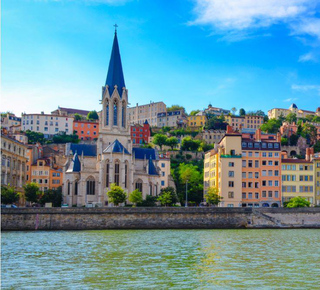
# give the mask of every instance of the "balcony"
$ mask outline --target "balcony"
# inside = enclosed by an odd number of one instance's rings
[[[229,154],[221,154],[220,157],[223,158],[242,158],[242,155],[240,154],[231,155]]]

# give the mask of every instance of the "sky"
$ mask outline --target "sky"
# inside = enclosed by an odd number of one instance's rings
[[[88,110],[100,110],[101,88],[105,83],[114,34],[114,24],[118,24],[118,37],[126,85],[129,92],[129,106],[162,101],[168,106],[175,104],[183,105],[187,111],[206,108],[209,104],[226,109],[243,108],[247,111],[262,110],[266,112],[273,108],[288,108],[293,102],[302,109],[315,111],[320,105],[320,0],[127,0],[2,0],[1,83],[1,112],[10,111],[20,116],[22,112],[29,113],[51,112],[59,106]]]

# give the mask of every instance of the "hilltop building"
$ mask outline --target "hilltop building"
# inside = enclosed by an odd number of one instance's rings
[[[130,126],[130,130],[131,138],[133,146],[138,145],[147,144],[149,143],[149,139],[151,135],[150,128],[150,126],[147,120],[146,119],[143,125],[138,124],[132,125]]]
[[[250,115],[240,116],[230,116],[229,115],[225,116],[225,118],[226,122],[233,128],[233,130],[241,132],[242,129],[250,129],[254,132],[263,124],[264,118],[263,116]]]
[[[157,126],[161,128],[164,127],[169,127],[173,128],[178,127],[182,128],[181,127],[185,128],[187,126],[188,122],[187,116],[184,111],[185,110],[179,110],[175,111],[163,112],[157,114]]]
[[[306,110],[298,109],[297,105],[293,103],[289,108],[290,109],[274,108],[268,111],[268,115],[269,119],[274,118],[278,119],[281,116],[286,117],[289,113],[293,113],[296,114],[297,118],[305,118],[307,115],[320,116],[320,107],[317,108],[316,111],[310,111]]]
[[[208,107],[208,108],[203,111],[207,114],[216,116],[225,115],[225,116],[229,114],[230,112],[230,110],[222,109],[223,108],[213,107],[210,103]]]
[[[149,125],[153,127],[157,127],[158,126],[157,119],[157,115],[158,113],[166,111],[166,104],[162,102],[150,102],[150,104],[140,105],[137,103],[135,107],[128,108],[127,111],[127,115],[129,124],[136,124],[143,125],[146,120],[149,124]]]
[[[111,56],[106,81],[102,91],[102,108],[101,117],[99,121],[99,131],[97,144],[93,145],[81,144],[67,144],[66,149],[66,153],[68,160],[64,167],[63,185],[64,201],[70,206],[75,205],[80,206],[89,204],[108,205],[108,199],[106,194],[113,183],[122,187],[128,195],[135,189],[139,189],[142,193],[144,198],[148,195],[156,196],[160,192],[161,176],[161,169],[159,165],[159,158],[158,153],[155,149],[132,148],[130,129],[127,118],[128,92],[125,84],[117,36],[117,32],[115,32]]]
[[[55,110],[50,113],[53,115],[57,115],[70,117],[74,117],[75,114],[79,114],[81,116],[85,119],[90,111],[77,109],[71,108],[65,108],[58,106],[58,109]]]
[[[77,135],[80,140],[95,140],[98,138],[99,128],[99,123],[98,121],[78,120],[74,120],[73,125],[73,132]]]
[[[201,111],[196,114],[192,116],[191,115],[187,117],[188,121],[188,127],[195,128],[200,128],[204,126],[205,126],[207,119],[206,114],[202,111]]]
[[[1,115],[1,128],[5,129],[9,132],[13,132],[21,130],[21,118],[14,115],[15,114],[9,113],[4,113],[2,114]]]

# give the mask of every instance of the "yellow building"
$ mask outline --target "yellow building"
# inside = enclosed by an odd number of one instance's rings
[[[188,121],[188,126],[191,127],[202,127],[206,124],[207,118],[204,112],[200,112],[193,116],[189,116],[187,117]]]
[[[315,110],[317,111],[311,111],[299,109],[298,108],[296,104],[292,104],[289,108],[290,109],[274,108],[268,111],[268,115],[269,119],[274,118],[278,119],[281,115],[284,117],[285,117],[290,113],[294,113],[299,118],[304,118],[308,115],[315,115],[320,116],[320,107]]]
[[[314,166],[312,161],[308,160],[294,159],[282,159],[282,169],[281,173],[282,177],[282,194],[283,202],[288,202],[291,198],[299,196],[304,198],[308,200],[311,204],[315,205],[315,191]]]
[[[1,185],[10,185],[15,187],[18,192],[22,192],[24,188],[22,188],[26,181],[26,172],[27,154],[26,156],[27,146],[24,144],[19,142],[12,138],[7,135],[1,134]]]
[[[218,188],[220,196],[222,196],[222,200],[218,206],[221,207],[242,207],[242,194],[241,189],[242,179],[241,174],[242,174],[241,143],[241,134],[231,133],[227,131],[227,133],[218,144],[217,149],[213,149],[205,153],[204,170],[204,194],[206,194],[210,186]]]
[[[226,117],[225,115],[225,120],[233,129],[234,130],[239,131],[242,129],[251,129],[255,130],[259,128],[263,123],[264,117],[260,116],[253,115],[239,116],[233,116],[227,115]]]
[[[318,154],[314,157],[313,161],[314,169],[315,187],[315,204],[318,206],[320,206],[320,154]]]

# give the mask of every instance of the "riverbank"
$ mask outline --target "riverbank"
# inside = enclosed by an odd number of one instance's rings
[[[167,208],[164,207],[160,208],[14,208],[3,208],[1,214],[1,231],[8,231],[31,230],[87,230],[110,229],[226,229],[249,228],[320,228],[320,208],[296,208],[292,209],[284,208],[211,208]]]

